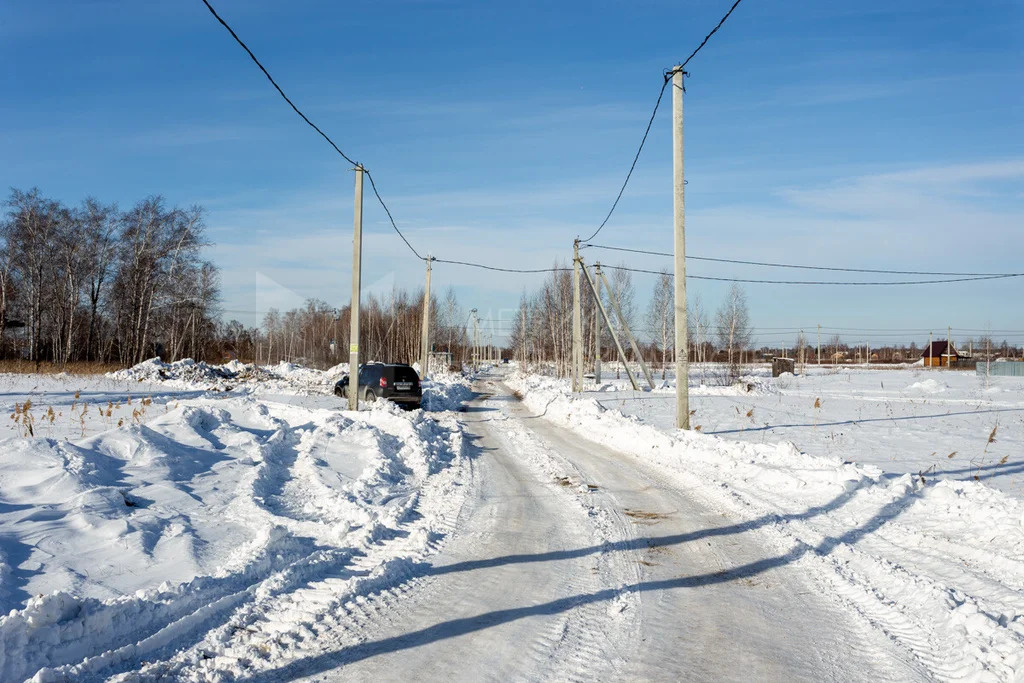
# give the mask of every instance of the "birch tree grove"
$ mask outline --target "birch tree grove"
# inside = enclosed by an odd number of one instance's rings
[[[274,364],[284,361],[324,368],[348,361],[350,318],[350,306],[335,308],[321,300],[309,299],[303,307],[282,313],[273,308],[264,316],[261,329],[246,329],[238,321],[230,321],[220,332],[223,354],[248,362]],[[360,303],[360,347],[363,358],[368,361],[413,363],[419,361],[424,292],[420,290],[411,293],[406,290],[396,289],[383,295],[369,294]],[[449,290],[441,303],[432,295],[430,305],[432,352],[451,352],[455,364],[468,361],[470,352],[465,317],[453,291]]]
[[[171,361],[186,353],[201,357],[213,339],[219,294],[217,268],[201,259],[201,250],[206,245],[201,207],[169,208],[161,197],[148,197],[123,213],[90,197],[74,209],[42,196],[38,188],[26,192],[12,188],[0,226],[0,355],[42,362],[96,361],[134,363],[155,355]]]

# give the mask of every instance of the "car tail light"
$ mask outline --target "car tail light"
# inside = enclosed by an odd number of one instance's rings
[[[386,388],[387,386],[387,381],[385,377],[381,377],[379,381],[379,384],[381,388]]]

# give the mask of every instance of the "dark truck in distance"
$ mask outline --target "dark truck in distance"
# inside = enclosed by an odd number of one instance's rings
[[[407,364],[395,363],[380,363],[373,362],[358,366],[358,396],[360,400],[372,401],[382,397],[408,409],[420,408],[422,393],[418,375],[414,369]],[[347,375],[336,383],[334,393],[339,396],[347,398],[350,384],[349,376]]]

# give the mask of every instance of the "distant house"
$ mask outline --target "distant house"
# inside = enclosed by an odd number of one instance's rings
[[[930,348],[926,346],[921,357],[925,366],[940,367],[951,367],[957,365],[960,360],[966,358],[965,354],[961,354],[948,340],[932,341]]]

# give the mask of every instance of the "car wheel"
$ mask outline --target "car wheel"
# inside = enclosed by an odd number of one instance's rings
[[[363,390],[363,400],[366,402],[371,402],[376,400],[376,397],[369,387]]]

